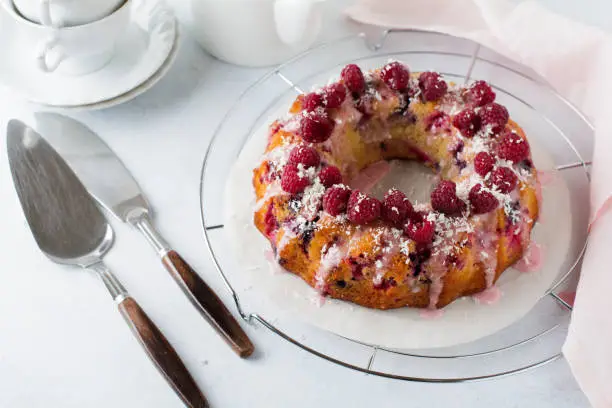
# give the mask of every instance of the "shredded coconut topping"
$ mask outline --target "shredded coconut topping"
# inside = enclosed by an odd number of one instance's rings
[[[268,161],[275,169],[280,170],[286,165],[291,151],[294,146],[292,145],[283,144],[283,145],[278,146],[266,153],[262,161]]]
[[[411,76],[409,80],[408,85],[409,90],[411,90],[414,95],[414,99],[418,98],[421,93],[421,90],[419,84],[418,78]]]
[[[304,213],[312,219],[318,212],[321,205],[322,198],[325,192],[325,186],[321,184],[320,179],[316,177],[313,184],[306,188],[303,195],[301,203],[304,210]]]
[[[495,272],[496,259],[492,237],[496,235],[489,231],[481,231],[481,225],[490,226],[488,221],[494,217],[494,212],[469,217],[461,216],[449,216],[432,210],[430,203],[414,203],[414,210],[427,213],[425,219],[434,225],[434,237],[430,247],[432,256],[427,261],[424,277],[433,280],[430,294],[436,291],[447,268],[441,268],[451,254],[461,245],[473,244],[475,258],[485,264],[488,285]],[[470,212],[469,194],[474,185],[481,184],[482,191],[488,192],[496,198],[511,223],[515,224],[514,233],[518,234],[528,231],[522,223],[524,216],[517,190],[506,195],[490,184],[491,172],[484,179],[474,171],[473,160],[479,152],[490,152],[497,142],[492,136],[493,125],[484,125],[472,138],[466,138],[455,129],[447,134],[450,161],[437,163],[445,171],[451,166],[451,173],[442,173],[456,182],[456,195],[467,204],[467,214]],[[321,263],[315,276],[316,286],[323,294],[326,289],[326,280],[332,269],[348,256],[348,249],[366,232],[372,239],[371,256],[368,266],[374,270],[372,278],[375,285],[384,283],[384,274],[398,252],[404,256],[406,265],[410,265],[411,247],[413,252],[416,244],[399,229],[388,226],[374,226],[359,227],[354,225],[338,232],[344,232],[349,239],[343,236],[338,240],[324,245],[321,251]],[[313,220],[318,216],[324,217],[325,222],[348,223],[346,213],[336,216],[321,212],[321,204],[325,189],[317,175],[319,167],[305,168],[303,164],[297,164],[298,176],[309,180],[310,184],[303,193],[289,200],[288,206],[297,214],[295,218],[281,226],[287,240],[301,233],[315,230],[318,226]],[[302,111],[289,117],[282,122],[283,129],[289,132],[296,132],[303,117],[318,115],[328,115],[335,123],[334,135],[339,134],[351,123],[358,123],[362,115],[356,108],[352,98],[347,97],[340,109],[328,112],[320,106],[311,112]],[[288,139],[284,139],[282,144],[266,153],[264,159],[268,160],[277,178],[269,183],[266,198],[270,194],[284,194],[278,179],[294,145]],[[451,117],[465,108],[464,95],[466,86],[448,84],[448,91],[435,107]],[[365,93],[372,100],[396,102],[405,96],[400,94],[390,98],[385,88],[381,95],[377,88],[379,78],[377,73],[363,72],[367,85]],[[497,158],[495,167],[509,167],[523,183],[533,181],[535,170]],[[420,92],[418,77],[410,76],[408,85],[411,104],[418,104]],[[335,142],[343,140],[333,135],[322,147],[330,149],[331,153],[344,152]],[[359,214],[361,202],[368,197],[360,192],[352,209]],[[350,161],[337,164],[344,172],[351,165]],[[414,278],[409,276],[415,291],[420,290]],[[315,88],[313,92],[325,96],[322,88]],[[391,206],[391,211],[399,215],[399,208]],[[373,103],[374,109],[384,110],[375,106],[385,105]],[[432,268],[440,268],[445,270],[432,272]],[[328,84],[337,82],[337,78],[332,78]],[[522,144],[522,139],[515,142]]]
[[[489,140],[486,136],[484,137],[477,134],[472,139],[471,143],[466,146],[466,151],[470,151],[475,155],[481,152],[490,152]]]
[[[306,169],[302,163],[299,163],[297,166],[298,172],[298,176],[301,178],[307,178],[312,181],[315,178],[317,170],[315,167],[310,167]]]

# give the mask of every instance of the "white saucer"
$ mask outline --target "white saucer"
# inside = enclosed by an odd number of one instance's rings
[[[110,99],[91,104],[70,106],[55,105],[51,107],[65,111],[68,110],[73,111],[96,110],[105,109],[119,105],[129,101],[140,95],[150,89],[165,76],[172,66],[178,54],[181,35],[180,29],[177,25],[176,35],[176,39],[170,53],[159,69],[149,78],[134,88],[123,94]]]
[[[178,25],[172,12],[161,1],[132,0],[132,24],[126,33],[124,41],[117,45],[116,53],[111,61],[103,68],[93,73],[81,76],[69,76],[56,73],[47,74],[38,70],[29,53],[24,53],[20,46],[11,41],[10,28],[12,24],[0,24],[0,47],[4,53],[3,62],[0,66],[0,82],[27,100],[46,105],[65,108],[90,109],[98,109],[122,103],[145,91],[155,84],[168,70],[176,56],[178,37]],[[6,21],[7,16],[5,12],[1,19]]]

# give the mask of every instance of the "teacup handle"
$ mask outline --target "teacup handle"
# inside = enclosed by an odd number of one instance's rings
[[[39,16],[41,21],[42,25],[49,26],[53,26],[53,23],[51,17],[51,0],[40,0]]]
[[[67,56],[62,49],[61,45],[56,37],[51,37],[42,44],[36,56],[36,60],[38,67],[41,71],[49,73],[55,71]],[[55,58],[51,59],[49,57],[52,52],[56,54]]]

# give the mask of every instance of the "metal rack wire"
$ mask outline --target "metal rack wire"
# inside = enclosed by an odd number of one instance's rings
[[[522,339],[509,344],[477,351],[446,354],[427,352],[392,350],[374,345],[360,344],[370,350],[368,359],[361,365],[349,362],[326,353],[290,335],[258,313],[245,310],[238,294],[230,282],[223,265],[216,252],[212,243],[211,231],[223,228],[223,224],[210,222],[204,210],[206,203],[204,191],[207,168],[210,162],[214,142],[224,124],[230,116],[229,111],[221,123],[205,155],[202,170],[201,187],[201,217],[207,246],[216,269],[233,299],[238,312],[245,321],[252,324],[259,324],[285,340],[318,357],[347,368],[369,374],[398,380],[435,383],[451,383],[475,381],[504,377],[537,368],[560,358],[560,351],[556,349],[533,362],[480,375],[434,376],[416,376],[375,369],[378,355],[383,351],[392,356],[407,357],[429,361],[440,360],[464,361],[485,358],[536,343],[547,336],[564,329],[566,322],[561,322]],[[445,74],[463,77],[464,83],[469,83],[472,78],[474,68],[478,62],[483,62],[510,71],[528,80],[542,84],[542,81],[512,67],[481,55],[482,47],[474,42],[470,53],[450,51],[407,51],[401,54],[413,54],[426,53],[444,57],[451,56],[469,59],[468,70],[462,75],[451,73]],[[575,275],[586,247],[586,238],[574,261],[566,271],[562,273],[541,299],[551,298],[565,309],[567,319],[572,306],[559,295],[559,289],[570,277]],[[273,77],[280,79],[296,93],[304,93],[303,88],[286,74],[286,68],[305,57],[310,51],[278,67],[267,74],[245,91],[242,98],[258,86]],[[542,115],[544,120],[557,131],[569,148],[575,153],[576,161],[557,165],[556,170],[563,171],[581,168],[589,181],[588,167],[591,163],[584,159],[569,137],[548,117]],[[395,33],[415,33],[408,30],[386,30],[374,41],[363,33],[359,37],[368,49],[379,56],[394,55],[394,53],[381,53],[389,36]],[[565,105],[593,131],[592,124],[566,99],[549,89]],[[505,93],[515,98],[528,107],[535,109],[531,104],[513,94],[507,90],[493,84],[497,91]],[[253,132],[254,122],[245,136],[245,140]],[[354,340],[339,338],[340,342],[354,342]],[[323,48],[330,46],[329,42],[318,47]],[[347,40],[354,40],[353,36]],[[440,35],[436,33],[427,34]]]

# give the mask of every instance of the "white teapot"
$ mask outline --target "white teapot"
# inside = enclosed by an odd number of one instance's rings
[[[193,26],[193,34],[204,49],[218,58],[234,64],[249,66],[266,66],[280,63],[309,48],[316,39],[321,27],[321,16],[320,3],[324,0],[192,0]]]

